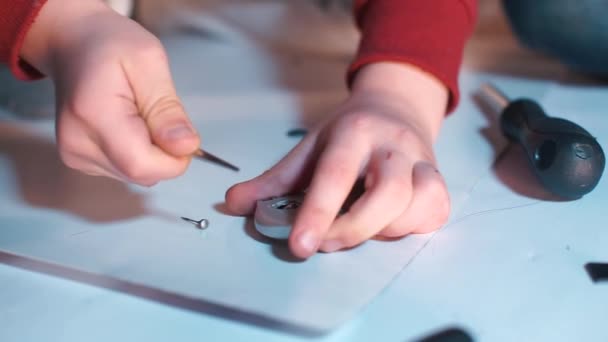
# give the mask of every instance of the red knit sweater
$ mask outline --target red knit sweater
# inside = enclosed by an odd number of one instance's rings
[[[362,37],[358,53],[348,72],[349,81],[361,67],[367,64],[380,61],[390,61],[410,63],[434,75],[446,85],[451,92],[449,112],[455,107],[459,98],[457,78],[465,41],[471,33],[475,24],[476,8],[476,0],[355,0],[355,15],[357,23],[362,33]],[[38,78],[43,76],[19,58],[19,53],[26,34],[46,0],[0,0],[0,62],[9,64],[16,77],[25,80]]]

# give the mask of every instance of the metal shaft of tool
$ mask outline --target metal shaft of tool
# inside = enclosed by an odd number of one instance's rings
[[[181,217],[181,219],[187,222],[194,223],[192,224],[198,225],[199,223],[199,221],[196,221],[196,220],[185,217]]]
[[[509,103],[508,97],[498,89],[490,83],[485,83],[480,89],[479,95],[484,104],[488,106],[494,112],[500,115]]]
[[[198,157],[209,161],[220,165],[230,169],[234,171],[239,171],[239,168],[232,164],[210,153],[199,148],[194,154],[194,155]]]

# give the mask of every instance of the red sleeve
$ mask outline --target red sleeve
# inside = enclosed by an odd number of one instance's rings
[[[33,79],[43,77],[40,73],[21,59],[19,55],[26,34],[40,10],[46,2],[46,0],[0,0],[0,63],[8,64],[17,78],[25,80]]]
[[[450,91],[449,112],[455,108],[459,100],[458,77],[465,42],[473,31],[476,19],[477,0],[355,0],[355,13],[357,24],[361,31],[362,36],[357,56],[349,68],[348,79],[350,83],[359,69],[367,64],[382,61],[392,61],[412,64],[432,74],[445,84]]]

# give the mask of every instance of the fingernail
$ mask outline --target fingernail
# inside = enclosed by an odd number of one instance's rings
[[[180,124],[168,129],[164,132],[164,137],[169,140],[179,140],[189,138],[195,136],[195,133],[191,126],[190,126],[186,124]]]
[[[309,253],[313,253],[316,252],[317,247],[318,243],[318,239],[316,237],[312,232],[308,231],[302,233],[299,238],[298,241],[300,245],[305,251]]]
[[[322,250],[328,253],[331,253],[339,250],[343,248],[343,245],[341,241],[337,240],[330,240],[323,243]]]

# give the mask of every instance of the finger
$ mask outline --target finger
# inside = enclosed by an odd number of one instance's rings
[[[74,163],[77,163],[81,165],[77,170],[89,176],[96,176],[110,178],[122,182],[126,182],[125,178],[117,175],[115,172],[110,171],[102,166],[95,164],[91,163],[88,159],[82,159],[78,156],[74,156]]]
[[[170,71],[166,54],[163,48],[156,38],[150,38],[151,43],[141,48],[139,53],[133,58],[122,61],[125,74],[131,85],[138,111],[147,124],[153,142],[163,150],[176,157],[190,156],[200,145],[200,139],[176,93]]]
[[[296,190],[300,184],[306,184],[310,177],[311,164],[313,164],[316,157],[315,148],[316,135],[310,134],[306,137],[280,161],[270,169],[254,179],[235,185],[228,190],[226,194],[226,202],[230,211],[238,215],[244,215],[249,214],[254,210],[256,201],[262,199],[288,194]]]
[[[67,166],[90,176],[101,176],[111,178],[121,182],[128,182],[129,180],[113,166],[107,157],[103,154],[99,148],[97,148],[98,151],[94,153],[80,154],[75,154],[67,153],[62,155],[62,159]]]
[[[336,217],[353,186],[369,153],[369,144],[364,142],[365,138],[353,139],[353,135],[343,134],[328,143],[326,149],[320,157],[309,188],[293,226],[292,232],[289,238],[289,244],[292,252],[296,257],[307,258],[316,252],[321,241]]]
[[[94,134],[89,133],[86,124],[76,116],[69,112],[64,110],[58,119],[56,132],[59,154],[64,164],[70,168],[77,170],[89,175],[110,177],[122,181],[126,181],[126,178],[115,168],[97,145],[91,138]]]
[[[146,186],[152,185],[162,180],[176,177],[185,171],[190,161],[190,157],[176,157],[169,154],[153,143],[148,127],[141,115],[136,102],[133,98],[132,85],[128,82],[123,68],[117,68],[111,63],[101,63],[98,68],[83,71],[68,98],[64,98],[60,105],[68,113],[79,119],[85,126],[90,139],[98,146],[114,168],[130,182]],[[66,131],[66,135],[75,133]]]
[[[383,228],[399,217],[409,205],[412,194],[412,165],[410,160],[399,152],[383,151],[376,154],[370,165],[369,175],[374,179],[371,187],[355,202],[348,212],[338,218],[328,232],[321,246],[321,251],[330,252],[358,245],[377,234]]]
[[[158,40],[140,28],[138,30],[125,30],[128,34],[140,35],[139,39],[129,39],[138,46],[131,45],[110,49],[101,49],[100,53],[92,55],[84,54],[85,63],[81,65],[77,64],[65,72],[59,73],[56,79],[58,104],[60,108],[66,108],[85,123],[93,141],[97,144],[112,165],[131,182],[143,185],[150,185],[164,179],[172,178],[184,172],[190,160],[189,153],[194,152],[199,143],[198,135],[185,144],[179,143],[169,145],[163,145],[160,138],[156,143],[146,122],[150,121],[156,137],[163,136],[157,133],[157,121],[165,129],[164,122],[176,123],[171,120],[156,120],[157,116],[165,118],[172,115],[158,115],[173,112],[167,103],[174,103],[175,91],[169,75],[166,57]],[[185,120],[183,110],[175,116],[180,120]],[[94,68],[82,67],[96,62]],[[166,152],[163,148],[170,150],[173,154]]]
[[[166,153],[157,146],[153,144],[146,124],[133,103],[121,98],[109,97],[109,99],[97,106],[98,113],[88,124],[94,140],[111,166],[117,170],[116,174],[122,175],[127,181],[146,186],[150,186],[162,180],[173,178],[184,173],[190,161],[190,157],[175,157]]]
[[[174,157],[166,153],[155,145],[151,144],[148,130],[141,117],[136,115],[128,116],[109,115],[98,123],[102,126],[98,130],[100,137],[100,147],[111,163],[122,174],[131,182],[146,186],[150,186],[162,180],[173,178],[182,174],[186,169],[190,161],[187,157]]]
[[[450,203],[446,185],[441,175],[432,164],[425,162],[420,162],[415,165],[413,173],[414,196],[410,205],[402,215],[379,233],[380,236],[392,238],[405,236],[410,233],[426,233],[437,229],[447,221],[450,210]]]

